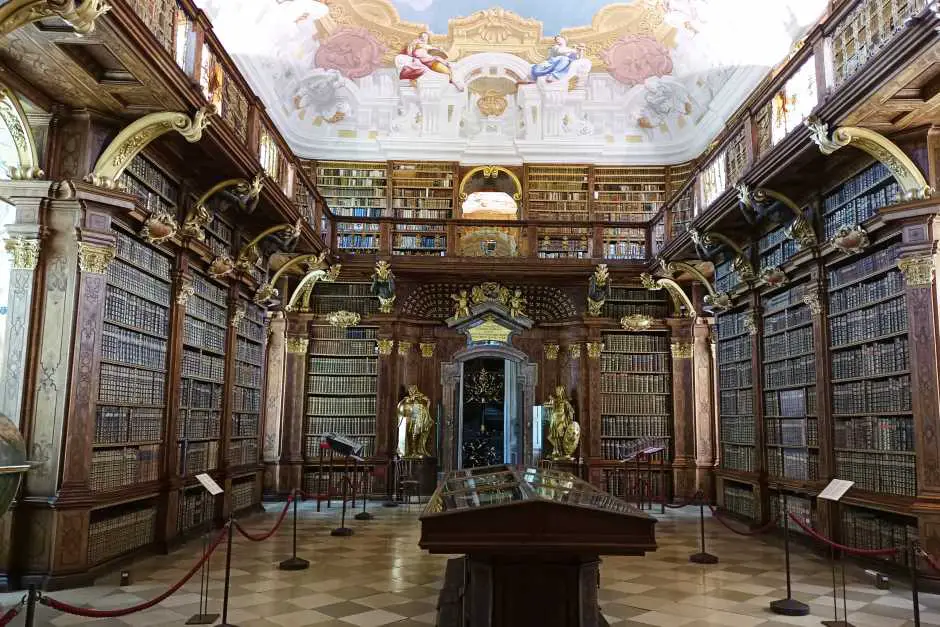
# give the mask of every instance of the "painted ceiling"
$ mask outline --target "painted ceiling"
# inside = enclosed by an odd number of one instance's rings
[[[312,0],[196,0],[209,17],[220,39],[264,102],[270,115],[298,156],[323,159],[447,159],[468,163],[579,162],[635,164],[676,163],[698,156],[769,70],[784,60],[804,32],[822,15],[828,0],[635,0],[614,4],[598,0],[506,0],[495,8],[489,0],[324,0],[330,13],[316,20]]]

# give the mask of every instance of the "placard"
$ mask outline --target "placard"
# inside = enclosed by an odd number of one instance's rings
[[[196,478],[203,487],[213,496],[223,493],[223,489],[218,484],[210,475],[204,473],[196,475]]]
[[[826,486],[823,491],[819,493],[818,498],[838,502],[854,484],[853,481],[834,479]]]

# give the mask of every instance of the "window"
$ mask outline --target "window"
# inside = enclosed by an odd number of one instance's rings
[[[801,125],[804,120],[818,103],[816,84],[815,59],[811,56],[786,82],[781,90],[773,97],[771,113],[771,138],[772,144],[776,144],[795,128]]]
[[[193,27],[193,23],[182,9],[178,8],[176,12],[175,23],[175,59],[178,66],[189,75],[193,76],[195,72],[196,40],[196,33]]]
[[[723,150],[718,156],[713,159],[706,168],[702,171],[699,179],[701,200],[700,207],[704,210],[722,194],[727,187],[726,173],[727,153]]]
[[[262,129],[259,144],[259,160],[265,172],[274,180],[278,180],[279,168],[279,152],[275,141],[271,136],[266,129]]]

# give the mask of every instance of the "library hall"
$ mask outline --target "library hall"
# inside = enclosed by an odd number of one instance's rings
[[[0,0],[0,627],[166,627],[188,625],[231,627],[940,627],[940,0]]]

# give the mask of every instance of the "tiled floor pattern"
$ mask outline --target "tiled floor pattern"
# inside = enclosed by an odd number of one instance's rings
[[[376,627],[384,625],[415,627],[434,625],[436,601],[447,557],[427,555],[418,548],[418,507],[391,509],[373,507],[377,517],[374,521],[347,521],[356,534],[347,538],[329,536],[329,530],[338,525],[338,510],[316,514],[308,505],[299,519],[299,555],[313,562],[309,570],[291,573],[278,570],[276,564],[290,554],[290,518],[277,536],[259,545],[238,538],[234,549],[229,623],[242,627]],[[766,610],[769,602],[785,595],[781,549],[756,539],[734,536],[712,520],[707,521],[708,550],[720,557],[720,564],[707,566],[688,564],[688,555],[697,551],[697,517],[689,512],[666,513],[657,526],[658,551],[641,558],[608,558],[603,561],[600,600],[610,623],[619,627],[657,626],[668,627],[782,627],[786,625],[815,625],[832,617],[831,576],[827,563],[801,549],[793,559],[794,596],[810,605],[811,616],[798,618],[777,617]],[[53,593],[57,599],[103,609],[133,605],[159,594],[188,571],[202,545],[197,541],[170,555],[143,559],[131,565],[132,586],[117,587],[117,575],[106,577],[93,587]],[[100,627],[180,626],[198,610],[198,575],[182,590],[153,609],[119,619],[81,619],[40,607],[36,625],[61,627],[91,622]],[[848,589],[849,620],[857,627],[912,627],[910,596],[903,588],[890,591],[877,590],[867,582],[852,579]],[[210,611],[220,611],[225,545],[213,556]],[[922,624],[940,626],[940,596],[923,595]],[[272,524],[281,507],[268,505],[269,512],[245,522],[249,529],[264,530]],[[20,595],[0,595],[4,608],[15,601]],[[22,614],[12,625],[24,625]]]

